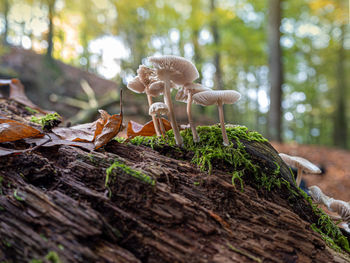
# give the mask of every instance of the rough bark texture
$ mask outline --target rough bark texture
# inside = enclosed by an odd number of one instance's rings
[[[317,220],[308,203],[302,198],[287,200],[288,192],[284,187],[271,192],[255,189],[247,179],[243,191],[231,184],[231,174],[217,162],[211,175],[200,172],[190,161],[191,154],[164,147],[157,151],[145,147],[122,144],[112,140],[103,151],[90,153],[75,147],[68,146],[42,147],[32,152],[19,155],[0,157],[1,194],[0,199],[0,262],[28,262],[33,259],[43,259],[55,252],[62,262],[347,262],[347,255],[337,253],[327,247],[319,235],[310,229],[310,222]],[[281,161],[276,152],[268,143],[243,142],[253,161],[267,168],[275,166],[274,161],[281,165],[281,176],[291,182],[289,170]],[[105,187],[106,169],[116,160],[157,180],[153,186],[120,170],[110,177],[109,188]],[[15,144],[1,144],[2,147],[25,147],[23,141]]]
[[[345,24],[340,27],[341,33],[338,53],[337,74],[336,100],[336,109],[334,113],[334,130],[333,134],[334,138],[334,144],[339,147],[343,148],[347,148],[347,116],[346,111],[347,113],[347,76],[345,68],[346,58],[346,53],[344,47],[344,40],[346,32],[346,26]]]
[[[280,37],[281,15],[281,6],[282,0],[269,0],[268,28],[268,37],[269,59],[269,78],[271,87],[270,90],[270,106],[268,118],[269,126],[269,136],[271,140],[282,142],[281,132],[282,126],[282,91],[283,75],[282,52],[280,44]]]

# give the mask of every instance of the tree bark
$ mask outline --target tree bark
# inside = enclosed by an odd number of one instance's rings
[[[59,257],[61,262],[150,262],[222,263],[227,262],[349,262],[346,257],[328,248],[320,235],[312,230],[310,225],[320,221],[310,205],[299,193],[293,182],[289,169],[282,161],[275,150],[267,143],[241,140],[253,163],[262,166],[267,175],[272,175],[277,163],[280,168],[278,176],[288,182],[297,195],[291,195],[284,183],[270,191],[255,186],[249,175],[244,182],[244,191],[232,185],[232,174],[222,160],[213,163],[214,167],[211,175],[202,172],[190,162],[193,153],[165,145],[152,148],[119,143],[113,140],[101,151],[88,152],[79,148],[65,145],[37,148],[31,152],[0,157],[0,261],[24,263],[35,259],[47,263],[49,257]],[[1,99],[0,114],[8,115],[12,108],[17,114],[26,112],[24,106]],[[117,168],[111,172],[106,187],[106,170],[115,161],[124,164],[127,169]],[[141,172],[156,182],[152,185],[132,174],[132,170]],[[27,144],[22,141],[15,143],[6,143],[6,147],[23,147]],[[24,117],[13,114],[18,120]]]
[[[53,41],[54,31],[53,19],[55,14],[55,10],[54,9],[56,0],[48,0],[47,4],[48,6],[48,11],[49,29],[47,38],[48,46],[46,54],[48,58],[52,59],[53,55],[54,45]]]
[[[347,118],[346,114],[347,108],[347,79],[346,81],[347,76],[345,72],[346,53],[344,49],[344,41],[346,26],[344,23],[340,28],[341,30],[341,36],[340,40],[338,54],[337,73],[337,79],[336,96],[335,107],[336,105],[335,115],[333,119],[334,121],[334,129],[333,133],[334,137],[334,145],[343,148],[347,148],[348,144],[347,143]]]
[[[3,41],[4,45],[8,45],[8,40],[9,24],[8,13],[9,15],[10,7],[9,0],[3,0],[4,16],[4,30]]]
[[[270,89],[270,107],[268,115],[269,131],[269,139],[281,142],[282,140],[282,109],[281,105],[282,99],[283,68],[282,61],[282,52],[280,44],[280,37],[281,15],[281,6],[282,0],[269,0],[268,27],[268,36],[269,58],[269,76],[271,88]]]
[[[220,43],[220,36],[216,20],[216,14],[215,16],[216,8],[216,0],[210,0],[210,8],[212,16],[211,25],[210,23],[212,33],[213,35],[215,51],[214,54],[214,64],[216,71],[215,70],[214,84],[214,88],[218,90],[222,90],[224,88],[223,81],[221,64]]]

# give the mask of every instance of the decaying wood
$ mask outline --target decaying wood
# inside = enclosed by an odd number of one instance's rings
[[[347,256],[329,249],[319,235],[309,228],[313,218],[309,205],[303,200],[286,200],[282,190],[269,192],[255,189],[247,183],[243,191],[230,183],[232,175],[216,167],[211,175],[201,172],[189,161],[190,157],[185,154],[177,156],[171,152],[158,152],[146,147],[121,144],[113,140],[101,151],[90,153],[79,148],[65,145],[38,148],[34,151],[0,158],[1,193],[0,200],[0,262],[27,262],[33,259],[43,259],[51,251],[55,251],[62,262],[249,262],[347,262]],[[291,180],[288,169],[282,163],[273,148],[268,144],[244,142],[254,161],[266,166],[273,165],[276,160],[281,166],[281,172],[286,180]],[[105,188],[106,169],[116,160],[151,177],[158,182],[153,186],[120,171],[112,184]]]

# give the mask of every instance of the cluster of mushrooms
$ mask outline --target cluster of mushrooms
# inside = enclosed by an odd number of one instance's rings
[[[175,99],[178,101],[187,103],[187,112],[188,120],[193,136],[193,141],[198,143],[200,139],[193,121],[191,111],[191,106],[193,102],[204,106],[213,105],[217,105],[218,108],[224,146],[229,146],[229,141],[227,135],[224,121],[223,104],[232,104],[240,99],[240,93],[233,90],[213,90],[194,82],[199,76],[198,70],[193,63],[186,59],[181,57],[168,55],[169,56],[151,57],[147,58],[153,67],[148,67],[144,65],[140,65],[137,71],[137,76],[128,83],[127,87],[134,92],[139,93],[146,93],[149,105],[149,115],[151,115],[157,136],[164,136],[165,132],[164,125],[160,118],[161,115],[167,115],[170,121],[174,134],[176,145],[183,146],[183,139],[180,134],[176,119],[171,96],[171,90],[176,89],[177,93]],[[319,187],[312,185],[309,189],[310,194],[316,203],[324,204],[330,211],[338,212],[339,216],[335,218],[346,222],[343,226],[346,231],[350,232],[348,224],[350,221],[350,204],[340,200],[336,200],[323,194]],[[303,174],[318,174],[322,171],[315,165],[303,158],[280,153],[279,155],[286,164],[298,170],[297,174],[296,183],[299,188]],[[152,97],[164,96],[164,103],[160,102],[152,103]]]
[[[341,200],[337,200],[327,196],[323,193],[319,187],[314,185],[308,188],[310,195],[314,201],[314,203],[324,205],[329,211],[334,212],[338,214],[338,216],[329,216],[334,220],[338,220],[342,221],[341,225],[346,232],[350,233],[349,222],[350,224],[350,202],[346,202]],[[314,174],[318,174],[322,172],[317,166],[305,159],[297,156],[290,156],[281,152],[279,155],[286,164],[298,170],[297,174],[296,183],[299,187],[301,181],[303,173]]]
[[[193,136],[194,143],[200,140],[193,121],[191,111],[191,106],[193,102],[204,106],[213,105],[218,105],[219,115],[224,145],[228,147],[229,143],[225,127],[223,108],[223,104],[232,104],[240,99],[240,93],[233,90],[214,90],[204,87],[200,84],[193,82],[200,77],[198,71],[193,62],[181,57],[169,55],[157,57],[149,57],[148,61],[152,64],[152,68],[140,65],[137,71],[137,76],[128,83],[127,87],[134,92],[139,93],[146,93],[149,105],[149,113],[152,117],[154,126],[157,136],[164,136],[164,132],[163,122],[158,120],[160,115],[167,115],[171,124],[173,130],[176,143],[179,147],[183,145],[183,139],[180,134],[175,115],[171,95],[171,89],[178,89],[175,100],[187,103],[187,114],[189,123]],[[152,97],[156,97],[162,95],[164,96],[164,103],[158,102],[152,104]]]

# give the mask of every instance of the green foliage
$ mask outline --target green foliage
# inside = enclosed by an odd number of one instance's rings
[[[115,160],[115,161],[110,167],[106,169],[106,173],[105,184],[106,188],[109,188],[110,183],[114,183],[117,176],[122,173],[125,174],[129,175],[145,183],[153,186],[156,184],[156,180],[155,180],[151,177],[139,171],[133,169],[117,160]]]
[[[58,252],[53,251],[49,251],[47,255],[45,257],[45,261],[41,259],[33,259],[29,262],[32,263],[41,263],[45,262],[56,263],[62,263],[62,262],[59,257],[57,253]]]
[[[215,125],[213,126],[199,126],[197,129],[200,139],[199,143],[194,143],[191,130],[187,129],[181,132],[184,142],[184,146],[185,150],[193,152],[192,163],[196,164],[202,171],[206,171],[210,174],[212,171],[214,161],[224,162],[229,167],[233,174],[232,178],[232,182],[234,185],[236,180],[240,181],[241,189],[243,189],[243,182],[242,177],[246,174],[250,174],[259,177],[259,167],[253,163],[243,144],[240,140],[263,142],[268,140],[255,131],[249,131],[247,127],[241,126],[231,126],[226,128],[228,137],[231,142],[229,146],[224,146],[222,140],[222,135],[220,125]],[[172,130],[169,130],[165,138],[161,137],[144,137],[140,136],[133,138],[130,142],[137,145],[142,144],[154,148],[155,146],[160,147],[167,145],[176,149],[177,149]]]
[[[192,160],[201,170],[211,172],[213,166],[213,162],[224,161],[224,165],[229,165],[232,170],[232,184],[234,185],[238,181],[242,190],[243,190],[245,176],[249,174],[254,179],[254,183],[257,187],[266,189],[268,191],[285,186],[288,190],[291,198],[302,195],[311,205],[315,214],[319,219],[317,223],[310,226],[313,230],[319,233],[328,245],[338,251],[344,250],[350,252],[348,240],[342,234],[340,230],[324,212],[316,206],[312,204],[311,198],[302,191],[297,192],[293,189],[288,181],[280,177],[280,166],[275,161],[275,170],[267,172],[258,165],[253,163],[249,155],[245,150],[241,140],[251,141],[266,142],[267,140],[258,133],[249,131],[246,127],[238,126],[227,127],[227,133],[230,141],[230,145],[226,147],[222,145],[222,137],[220,127],[216,125],[209,127],[196,127],[200,138],[200,143],[194,143],[190,129],[188,129],[180,132],[184,140],[184,149],[194,153]],[[155,149],[167,146],[181,151],[176,145],[172,131],[168,131],[166,138],[158,137],[146,137],[138,136],[129,141],[133,144],[149,146]],[[194,185],[200,184],[195,181]]]
[[[24,201],[24,200],[20,195],[19,197],[17,190],[18,192],[17,188],[13,193],[13,195],[17,201]]]
[[[26,106],[25,107],[25,108],[30,114],[35,115],[33,114],[37,114],[40,113],[36,110],[31,108],[32,107]]]
[[[49,130],[61,122],[61,118],[62,118],[59,114],[55,112],[56,113],[51,113],[39,118],[35,116],[32,116],[30,120],[30,121],[41,125],[44,130]]]
[[[320,208],[317,205],[313,204],[311,197],[309,196],[303,191],[299,188],[299,193],[305,198],[312,207],[314,212],[319,218],[318,222],[311,225],[311,228],[316,232],[320,234],[322,238],[327,244],[329,246],[335,250],[340,252],[342,249],[348,252],[350,252],[349,242],[348,242],[347,238],[343,235],[338,226],[336,226],[329,216]]]

